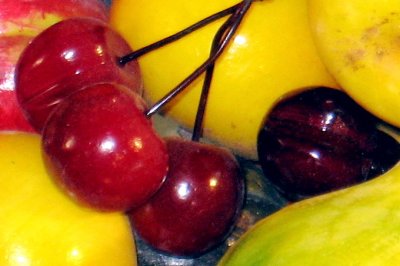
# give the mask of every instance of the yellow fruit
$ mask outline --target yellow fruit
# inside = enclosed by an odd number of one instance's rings
[[[255,158],[257,135],[263,118],[277,99],[289,92],[311,86],[323,85],[332,87],[336,85],[317,55],[308,26],[307,0],[281,0],[279,1],[255,1],[249,11],[232,43],[217,62],[212,83],[205,119],[205,136],[233,149],[242,155]],[[112,4],[110,16],[111,23],[128,41],[135,50],[172,34],[210,15],[235,4],[237,0],[201,1],[174,0],[166,2],[161,0],[115,0]],[[147,99],[154,103],[180,82],[207,58],[214,34],[226,18],[223,18],[209,25],[176,42],[145,55],[139,59],[143,74]],[[203,79],[198,79],[181,95],[170,104],[164,111],[188,128],[192,128]]]
[[[354,0],[350,1],[332,0],[310,0],[309,3],[311,28],[317,47],[326,66],[344,90],[365,108],[379,117],[396,126],[400,126],[400,43],[400,0]]]
[[[54,185],[47,173],[42,160],[40,148],[40,136],[24,133],[0,133],[0,219],[1,223],[0,232],[0,265],[5,266],[37,266],[84,266],[111,266],[129,266],[136,265],[136,258],[135,247],[129,223],[125,215],[118,213],[102,213],[80,207],[73,202]]]
[[[225,255],[218,266],[235,266],[250,265],[297,266],[302,265],[347,266],[351,265],[366,266],[377,266],[400,265],[400,207],[400,164],[398,164],[389,171],[377,178],[356,186],[330,193],[293,204],[261,220],[242,237]]]

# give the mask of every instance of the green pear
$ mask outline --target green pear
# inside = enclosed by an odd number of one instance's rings
[[[249,231],[242,236],[235,245],[231,247],[221,260],[219,266],[267,265],[326,266],[333,265],[337,266],[352,265],[400,265],[400,164],[398,164],[384,174],[374,179],[358,185],[292,204],[261,220]]]

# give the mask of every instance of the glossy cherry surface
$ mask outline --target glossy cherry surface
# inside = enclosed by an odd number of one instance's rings
[[[293,199],[315,195],[358,183],[385,171],[396,163],[399,158],[399,145],[392,137],[377,130],[376,126],[378,120],[360,107],[354,101],[341,91],[325,88],[314,88],[284,99],[277,104],[267,116],[258,137],[258,149],[259,159],[265,174],[284,194]]]
[[[51,110],[64,98],[74,91],[99,82],[112,82],[122,84],[139,93],[142,93],[142,82],[138,64],[135,60],[121,67],[117,62],[119,57],[131,52],[131,48],[123,38],[102,21],[89,18],[75,18],[62,21],[50,27],[37,36],[26,48],[20,58],[16,68],[16,89],[18,100],[30,122],[36,130],[40,132]]]
[[[143,115],[145,105],[141,97],[122,86],[111,84],[97,84],[76,92],[61,102],[51,115],[43,131],[43,148],[46,159],[56,181],[74,198],[81,203],[101,210],[114,211],[124,211],[143,203],[158,190],[165,178],[168,166],[168,157],[165,143],[154,131],[150,120]]]
[[[131,213],[130,217],[134,228],[142,239],[158,250],[179,256],[194,256],[202,253],[224,240],[227,235],[233,227],[243,202],[244,194],[244,186],[238,163],[231,153],[224,149],[206,144],[174,138],[166,138],[168,150],[170,167],[166,181],[161,188],[151,200]]]

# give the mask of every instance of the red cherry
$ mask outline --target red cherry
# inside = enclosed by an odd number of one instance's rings
[[[153,247],[164,252],[184,256],[193,256],[202,254],[222,241],[232,229],[242,205],[244,196],[244,185],[240,173],[239,165],[231,153],[224,149],[214,146],[191,141],[186,141],[179,138],[166,138],[169,155],[169,170],[167,178],[160,190],[145,204],[137,209],[133,210],[130,216],[133,225],[139,236]]]
[[[168,157],[165,143],[154,131],[150,120],[143,114],[145,105],[141,97],[137,94],[120,85],[110,84],[97,84],[74,93],[60,103],[49,118],[43,131],[43,150],[56,182],[66,189],[70,195],[83,204],[102,210],[113,211],[124,211],[142,204],[159,189],[166,175],[168,162]]]
[[[110,28],[105,22],[90,18],[72,18],[60,22],[50,27],[34,38],[22,53],[16,68],[16,90],[18,99],[28,119],[35,129],[40,132],[51,110],[63,99],[71,93],[83,87],[102,82],[110,82],[122,84],[141,94],[142,90],[142,83],[138,63],[133,61],[123,66],[118,63],[118,58],[131,52],[131,48],[122,37]]]

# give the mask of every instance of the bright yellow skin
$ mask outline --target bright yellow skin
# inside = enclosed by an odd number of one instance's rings
[[[214,74],[205,120],[205,136],[233,149],[240,154],[252,158],[256,158],[256,141],[261,122],[274,103],[285,94],[305,87],[322,85],[336,87],[335,83],[319,59],[309,31],[306,0],[282,0],[278,1],[255,1],[239,29],[235,39],[217,62]],[[212,14],[235,4],[237,0],[199,1],[175,0],[166,2],[161,0],[114,0],[111,10],[111,23],[130,43],[135,50],[170,35]],[[213,36],[226,17],[169,45],[144,56],[139,59],[142,68],[146,91],[146,97],[152,102],[157,101],[179,83],[208,57]],[[203,79],[198,79],[164,111],[188,128],[192,128]]]
[[[379,117],[396,126],[400,126],[400,36],[400,0],[354,0],[350,1],[332,0],[309,0],[311,28],[319,51],[324,62],[329,70],[346,92],[365,108]]]
[[[0,232],[0,265],[5,266],[94,266],[111,266],[129,266],[136,265],[136,259],[135,246],[129,223],[125,215],[118,213],[102,213],[80,207],[63,194],[52,182],[46,171],[41,155],[40,142],[40,136],[24,133],[0,133],[0,219],[1,223]]]

